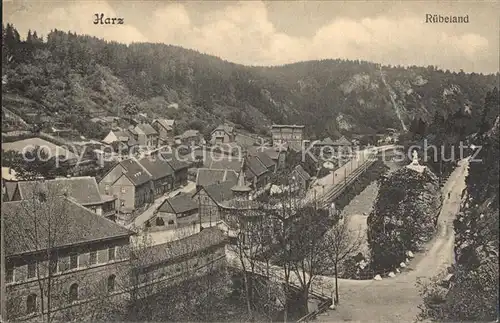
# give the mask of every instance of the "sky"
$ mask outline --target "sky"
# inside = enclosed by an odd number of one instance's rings
[[[220,57],[231,62],[249,65],[278,65],[308,60],[337,58],[369,61],[386,65],[415,65],[422,66],[435,65],[442,69],[481,73],[495,73],[499,71],[499,29],[500,1],[345,1],[134,1],[95,1],[3,0],[3,22],[13,23],[24,38],[30,28],[45,36],[53,29],[93,35],[105,39],[124,43],[141,42],[163,43],[177,45]],[[425,23],[427,13],[448,16],[469,16],[469,24],[437,24]],[[94,25],[95,13],[102,13],[107,17],[124,18],[124,25]]]

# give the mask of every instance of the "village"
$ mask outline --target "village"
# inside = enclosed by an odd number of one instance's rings
[[[103,265],[108,268],[100,276],[109,274],[108,287],[115,291],[115,280],[124,278],[117,277],[115,263],[121,257],[127,258],[122,251],[148,238],[147,251],[169,249],[171,244],[182,245],[187,249],[193,248],[193,241],[200,241],[193,259],[187,258],[189,262],[195,261],[199,252],[214,248],[215,254],[206,259],[221,258],[226,239],[237,239],[238,225],[234,228],[235,207],[248,211],[249,205],[260,205],[263,196],[281,195],[285,192],[292,192],[302,199],[314,192],[318,174],[333,174],[344,165],[352,171],[353,165],[345,165],[360,156],[354,152],[360,149],[358,140],[342,137],[335,141],[329,138],[312,142],[305,140],[302,125],[271,125],[272,138],[264,139],[239,133],[233,126],[222,124],[213,130],[208,141],[196,130],[187,130],[182,135],[174,136],[175,120],[155,119],[151,124],[134,120],[125,129],[118,126],[119,118],[96,118],[90,122],[112,122],[112,128],[101,142],[92,141],[79,147],[92,150],[92,154],[78,152],[57,143],[64,140],[51,135],[24,139],[2,144],[2,150],[22,154],[29,150],[42,150],[56,158],[60,157],[74,168],[91,163],[108,168],[97,176],[67,176],[45,179],[39,176],[35,178],[18,178],[16,167],[2,167],[3,212],[14,215],[6,218],[7,224],[15,220],[17,211],[23,201],[61,200],[69,210],[63,220],[80,232],[64,243],[67,253],[60,254],[54,273],[70,272],[77,277],[89,279],[95,267]],[[28,297],[24,307],[16,302],[15,309],[26,309],[18,313],[19,317],[33,317],[37,295],[27,293],[40,277],[37,252],[19,262],[18,257],[33,249],[7,249],[8,265],[6,279],[9,295],[18,295],[12,300]],[[152,280],[158,292],[174,273],[164,268],[178,257],[187,257],[181,253],[174,256],[164,254],[157,260],[167,263],[159,269],[171,274],[154,273]],[[298,157],[306,145],[312,145],[319,162],[312,162],[314,173],[305,171],[306,159]],[[82,234],[86,237],[83,252],[74,252]],[[78,285],[67,286],[73,298],[78,299]],[[86,218],[91,226],[77,229],[81,220]],[[7,226],[7,230],[12,230],[22,223]],[[92,226],[102,227],[97,236]],[[78,156],[87,156],[86,161],[78,160]],[[323,195],[326,189],[324,182],[321,186]],[[125,293],[127,288],[122,286],[121,293]],[[152,265],[146,261],[142,266]],[[44,199],[37,198],[43,193]]]

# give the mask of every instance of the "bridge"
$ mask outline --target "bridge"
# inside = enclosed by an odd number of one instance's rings
[[[403,146],[395,145],[384,145],[386,146],[375,147],[371,147],[364,150],[355,152],[354,156],[346,163],[335,170],[330,172],[327,176],[317,179],[307,193],[305,200],[307,202],[317,201],[321,206],[326,207],[336,198],[363,173],[378,159],[377,156],[381,153],[398,150],[403,148]]]

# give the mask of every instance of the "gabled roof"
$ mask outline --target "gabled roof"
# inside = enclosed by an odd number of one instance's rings
[[[229,200],[233,198],[233,194],[232,187],[233,187],[237,184],[237,180],[233,180],[235,181],[227,181],[217,184],[210,185],[208,186],[202,187],[213,200],[218,203]]]
[[[138,162],[152,175],[154,181],[155,180],[168,176],[172,176],[174,173],[174,171],[167,161],[163,160],[160,158],[152,156],[148,156],[143,158]]]
[[[238,177],[238,173],[232,170],[226,169],[215,169],[199,168],[197,172],[196,181],[196,186],[206,186],[227,181],[236,181]]]
[[[171,261],[179,257],[202,251],[213,246],[224,244],[226,242],[227,238],[223,231],[216,227],[210,227],[204,229],[200,232],[175,241],[170,242],[149,247],[142,252],[139,256],[141,258],[139,262],[143,268],[164,262]]]
[[[147,169],[140,164],[135,158],[131,158],[118,163],[124,168],[124,174],[135,186],[139,186],[145,184],[153,178],[151,174],[147,170]]]
[[[188,168],[192,165],[188,162],[183,160],[180,160],[173,155],[174,154],[166,153],[159,153],[161,154],[163,159],[169,164],[172,169],[176,172],[183,169]]]
[[[173,129],[174,121],[173,119],[157,119],[153,121],[153,125],[155,123],[157,123],[163,127],[163,128],[167,130],[171,130]]]
[[[226,132],[229,135],[233,134],[234,130],[234,127],[224,124],[225,125],[220,125],[212,131],[212,135],[215,131],[219,131],[222,130]]]
[[[248,154],[250,155],[257,156],[259,152],[263,152],[262,153],[267,155],[268,156],[273,160],[275,160],[279,159],[279,156],[281,152],[277,147],[251,147],[247,149]]]
[[[319,143],[320,145],[329,146],[334,145],[334,141],[329,137],[326,138]]]
[[[184,139],[189,138],[196,137],[200,135],[200,132],[197,130],[190,129],[188,130],[187,130],[182,134],[175,137],[176,138]]]
[[[76,203],[64,197],[55,197],[44,203],[33,200],[27,200],[2,203],[2,215],[5,224],[5,255],[10,256],[45,250],[49,247],[54,248],[69,247],[75,245],[128,236],[133,235],[134,233]],[[37,232],[36,239],[32,239],[35,232]],[[52,237],[49,241],[49,232],[52,232]],[[58,225],[48,225],[49,221]]]
[[[243,163],[243,159],[240,159],[233,156],[231,156],[226,158],[222,158],[212,159],[208,168],[213,169],[227,169],[232,170],[236,172],[240,172],[242,168]]]
[[[257,153],[256,157],[260,160],[262,164],[268,168],[271,167],[275,166],[275,162],[268,156],[270,155],[268,155],[263,152],[257,152]]]
[[[198,205],[195,200],[194,201],[190,194],[183,193],[185,194],[180,194],[174,197],[166,199],[163,203],[158,209],[158,212],[162,212],[169,213],[179,214],[198,209]]]
[[[32,199],[37,192],[41,189],[46,190],[52,194],[63,196],[65,194],[73,199],[78,203],[84,205],[89,205],[98,204],[103,202],[97,183],[94,177],[86,176],[82,177],[58,178],[52,180],[36,181],[22,181],[18,182],[18,187],[21,199]]]
[[[301,165],[297,165],[294,169],[298,174],[300,176],[305,180],[309,180],[311,177],[303,168]]]
[[[246,159],[246,166],[247,170],[251,171],[251,173],[255,176],[260,176],[267,172],[268,171],[265,165],[255,156],[248,156]],[[249,173],[249,177],[254,177],[250,175]]]
[[[343,136],[342,137],[334,142],[333,145],[340,146],[350,146],[353,144]]]
[[[155,135],[159,134],[157,132],[150,124],[146,123],[141,123],[136,126],[136,130],[137,128],[139,129],[146,135]]]

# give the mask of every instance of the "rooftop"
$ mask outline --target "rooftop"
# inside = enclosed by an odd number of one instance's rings
[[[66,195],[74,199],[78,204],[87,205],[99,204],[103,202],[97,183],[94,177],[86,176],[81,177],[57,178],[56,179],[40,181],[21,181],[17,183],[21,199],[31,199],[36,196],[40,190],[46,191],[52,194],[61,196]]]
[[[191,194],[182,193],[174,197],[166,199],[163,203],[158,209],[158,212],[161,212],[178,214],[198,209],[198,203],[192,199]]]
[[[168,176],[172,176],[174,173],[174,171],[167,161],[166,161],[161,158],[152,156],[148,156],[143,158],[138,162],[152,175],[154,181],[155,180]]]
[[[153,178],[151,174],[134,158],[130,158],[119,163],[124,169],[124,173],[135,186],[139,186],[145,184]]]
[[[140,256],[142,259],[141,264],[148,266],[156,264],[176,258],[185,255],[189,255],[193,253],[199,252],[211,247],[225,243],[227,239],[222,230],[216,227],[210,227],[204,229],[198,233],[181,239],[166,243],[153,246],[148,248],[142,252]]]
[[[228,169],[215,169],[199,168],[197,172],[196,181],[196,186],[206,186],[227,181],[231,181],[235,182],[238,177],[238,173],[232,170]]]
[[[44,202],[36,200],[27,200],[2,203],[2,216],[5,222],[5,251],[7,256],[18,255],[45,250],[50,247],[59,248],[99,241],[103,240],[130,236],[134,233],[115,223],[64,197],[55,197]],[[47,225],[52,222],[58,225]],[[49,241],[49,231],[52,237]],[[36,233],[36,238],[32,236]]]
[[[157,132],[150,124],[146,123],[139,123],[136,128],[138,128],[146,135],[154,135],[158,134]]]

